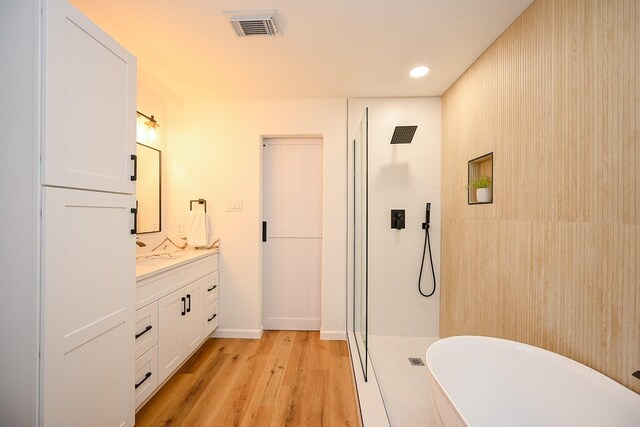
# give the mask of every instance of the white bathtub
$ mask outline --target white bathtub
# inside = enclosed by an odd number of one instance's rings
[[[431,345],[425,354],[436,407],[445,427],[464,426],[478,427],[485,426],[603,426],[607,427],[640,426],[640,396],[627,388],[590,368],[570,359],[542,349],[521,343],[495,338],[475,336],[460,336],[442,339]]]

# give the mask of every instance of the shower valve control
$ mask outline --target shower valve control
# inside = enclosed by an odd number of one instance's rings
[[[405,210],[403,209],[401,210],[391,210],[391,228],[393,229],[400,230],[405,228]]]

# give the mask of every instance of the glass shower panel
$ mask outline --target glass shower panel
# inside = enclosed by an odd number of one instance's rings
[[[368,204],[368,165],[367,161],[368,139],[368,108],[365,111],[353,143],[354,201],[353,229],[354,233],[354,270],[353,284],[354,288],[353,311],[353,331],[365,380],[367,380],[367,365],[368,315]]]

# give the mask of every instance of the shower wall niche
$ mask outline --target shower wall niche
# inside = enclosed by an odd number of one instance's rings
[[[468,204],[488,204],[493,203],[493,152],[492,152],[468,161]],[[481,192],[485,192],[484,196]]]

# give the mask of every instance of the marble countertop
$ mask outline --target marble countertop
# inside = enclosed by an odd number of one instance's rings
[[[194,249],[178,250],[169,252],[149,253],[136,256],[136,280],[139,281],[179,266],[185,263],[197,260],[212,254],[218,253],[219,249]]]

